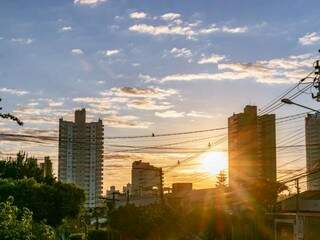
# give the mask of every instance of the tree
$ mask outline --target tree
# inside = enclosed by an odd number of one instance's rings
[[[0,178],[22,179],[27,178],[34,178],[37,182],[44,183],[53,184],[55,181],[54,177],[50,176],[48,176],[44,177],[43,170],[39,167],[37,163],[37,159],[32,157],[27,157],[27,154],[23,152],[18,152],[17,156],[15,160],[11,159],[2,161],[0,161]]]
[[[227,177],[225,171],[220,171],[216,178],[217,178],[216,187],[219,188],[223,188],[227,187]]]
[[[33,222],[32,217],[32,213],[29,209],[25,208],[21,209],[13,205],[13,198],[11,197],[5,202],[0,203],[0,239],[7,240],[55,240],[55,234],[53,228],[43,223],[37,223]]]
[[[287,190],[287,186],[284,184],[279,182],[261,179],[251,183],[248,187],[248,192],[251,197],[254,206],[258,206],[262,208],[263,209],[270,209],[276,202],[278,195],[285,190]]]
[[[9,196],[13,196],[15,200],[15,204],[20,208],[29,208],[33,213],[33,217],[36,222],[40,222],[44,221],[50,225],[55,227],[61,224],[62,220],[67,217],[74,218],[78,216],[82,209],[85,200],[85,196],[83,190],[71,184],[67,184],[59,182],[55,182],[54,184],[50,185],[42,183],[38,183],[33,179],[11,180],[13,179],[4,179],[0,181],[0,202],[4,202]]]
[[[18,125],[22,126],[24,123],[17,117],[9,113],[0,113],[0,118],[5,119],[9,119],[17,123]],[[2,101],[1,97],[0,99],[0,103]],[[2,107],[0,107],[0,110],[2,110]]]

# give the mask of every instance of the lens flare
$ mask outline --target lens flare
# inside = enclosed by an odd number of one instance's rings
[[[212,175],[216,175],[217,174],[221,171],[226,170],[228,166],[227,160],[227,156],[226,152],[209,152],[200,156],[199,158],[201,165],[200,164],[200,169],[202,172],[206,172]]]

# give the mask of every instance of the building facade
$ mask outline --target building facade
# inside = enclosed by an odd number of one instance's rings
[[[243,113],[234,114],[228,118],[228,143],[229,165],[229,184],[231,188],[235,188],[247,185],[259,179],[263,179],[272,181],[276,181],[276,141],[275,118],[275,114],[268,114],[260,116],[257,116],[257,107],[247,105],[244,109]]]
[[[316,170],[320,168],[320,114],[308,114],[306,118],[305,119],[305,133],[306,149],[307,171],[307,172],[311,172]],[[314,173],[314,174],[307,176],[307,186],[308,190],[320,190],[320,173]]]
[[[135,161],[132,165],[132,169],[131,194],[133,198],[142,198],[153,197],[158,199],[163,197],[163,179],[162,168],[158,168],[148,163],[143,162],[141,161]]]
[[[49,156],[45,156],[44,158],[44,162],[42,163],[40,163],[40,167],[43,173],[43,176],[46,177],[51,177],[53,176],[52,167],[52,163]]]
[[[74,122],[70,121],[66,121],[61,118],[59,121],[59,160],[58,177],[60,181],[68,183],[74,183],[85,191],[86,199],[86,208],[93,208],[99,205],[101,194],[102,196],[103,152],[104,128],[102,121],[100,119],[96,122],[86,123],[86,113],[85,109],[75,110],[75,117]]]

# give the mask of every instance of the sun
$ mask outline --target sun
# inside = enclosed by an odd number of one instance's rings
[[[201,164],[200,166],[200,170],[204,172],[206,172],[212,175],[217,175],[220,171],[227,170],[228,165],[227,160],[227,156],[226,152],[209,152],[202,154],[199,158]]]

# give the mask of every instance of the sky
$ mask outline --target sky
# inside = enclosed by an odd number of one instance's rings
[[[15,133],[57,136],[59,118],[72,119],[74,109],[86,107],[89,122],[101,118],[105,126],[105,136],[125,136],[190,131],[227,126],[227,118],[235,112],[240,112],[247,103],[262,106],[298,81],[312,70],[312,63],[317,58],[320,39],[320,24],[318,20],[317,1],[289,0],[280,1],[180,0],[56,0],[27,1],[19,0],[2,0],[0,6],[0,93],[3,112],[12,112],[26,123],[22,128],[8,121],[0,121],[1,133]],[[120,187],[130,181],[130,166],[133,160],[144,160],[161,167],[174,166],[178,161],[192,156],[187,151],[172,154],[120,152],[114,145],[152,146],[157,144],[172,143],[190,139],[210,137],[213,142],[227,132],[208,133],[159,139],[125,140],[105,140],[104,188],[113,185]],[[215,176],[199,177],[199,172],[204,173],[208,166],[201,166],[208,155],[199,159],[192,159],[191,163],[174,168],[165,178],[167,185],[175,181],[195,181],[195,187],[213,187]],[[41,159],[44,155],[51,155],[57,170],[57,143],[40,144],[31,142],[16,141],[2,140],[0,153],[14,153],[22,149]],[[209,141],[202,141],[183,146],[205,148]],[[299,112],[291,107],[276,113],[280,115]],[[227,167],[225,157],[215,154],[226,164],[217,164],[219,170]],[[316,106],[306,95],[303,101]],[[219,151],[224,152],[227,146],[224,142]]]

